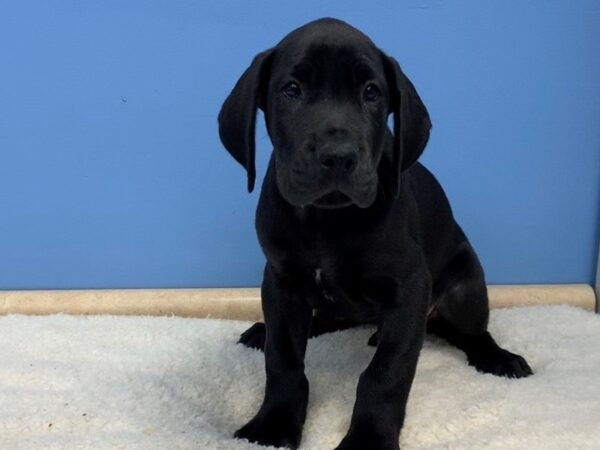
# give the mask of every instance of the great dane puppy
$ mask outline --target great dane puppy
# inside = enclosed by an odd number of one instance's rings
[[[262,445],[298,448],[306,412],[310,386],[303,370],[308,337],[361,324],[375,324],[378,330],[368,343],[377,346],[374,357],[360,377],[350,427],[337,449],[384,450],[399,449],[399,435],[405,416],[405,408],[426,331],[436,334],[465,352],[469,363],[481,372],[516,378],[533,374],[525,359],[498,346],[487,330],[489,311],[484,274],[473,248],[454,219],[447,198],[433,175],[416,161],[426,146],[431,126],[428,113],[417,92],[396,61],[379,50],[367,36],[340,20],[320,19],[294,30],[274,47],[257,55],[233,88],[219,114],[219,134],[226,149],[247,171],[249,192],[255,184],[255,126],[257,107],[264,112],[267,127],[274,149],[262,188],[256,216],[257,235],[267,260],[261,291],[265,324],[257,323],[241,336],[241,343],[265,350],[266,386],[263,403],[255,417],[234,435]],[[388,116],[393,115],[393,132],[387,127]]]

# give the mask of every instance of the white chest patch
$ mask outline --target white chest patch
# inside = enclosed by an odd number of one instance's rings
[[[318,268],[316,269],[315,270],[315,280],[317,283],[317,284],[321,285],[321,275],[322,269]]]
[[[316,270],[315,268],[315,280],[317,285],[321,288],[321,292],[324,297],[328,300],[332,302],[336,301],[334,299],[325,289],[322,282],[322,270],[321,268],[317,268]]]

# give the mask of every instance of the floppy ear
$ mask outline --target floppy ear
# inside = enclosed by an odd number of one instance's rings
[[[227,150],[246,170],[248,182],[247,187],[251,193],[254,187],[256,174],[255,169],[255,128],[257,107],[264,109],[264,99],[268,78],[271,50],[268,50],[257,55],[242,75],[223,104],[218,117],[220,139]]]
[[[389,112],[394,114],[393,131],[394,136],[393,151],[393,159],[394,181],[393,190],[395,197],[399,195],[401,172],[409,168],[421,155],[428,141],[431,124],[428,112],[409,79],[405,76],[396,60],[382,53],[383,62],[390,94]]]

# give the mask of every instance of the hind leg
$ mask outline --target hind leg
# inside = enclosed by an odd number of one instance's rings
[[[311,338],[319,336],[323,334],[346,329],[356,326],[357,324],[351,321],[335,320],[329,320],[313,315],[309,337]],[[238,342],[248,347],[263,351],[266,334],[266,325],[262,322],[255,322],[252,326],[242,333]]]
[[[469,364],[475,367],[478,371],[511,378],[527,377],[533,373],[525,359],[500,347],[487,330],[489,312],[488,297],[483,272],[476,255],[465,237],[446,269],[434,286],[435,305],[427,324],[427,331],[442,338],[466,353]]]
[[[521,356],[510,352],[502,348],[498,345],[487,331],[478,335],[470,335],[459,332],[450,323],[443,319],[434,319],[428,323],[428,332],[435,334],[466,353],[469,364],[475,367],[479,372],[486,373],[513,378],[519,378],[528,376],[533,373],[525,359]]]

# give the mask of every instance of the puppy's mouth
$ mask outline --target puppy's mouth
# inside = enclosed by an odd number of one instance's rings
[[[362,209],[367,208],[374,202],[377,192],[378,179],[376,173],[362,172],[355,175],[354,179],[341,180],[331,179],[318,174],[307,173],[297,170],[290,173],[277,166],[276,177],[277,186],[284,199],[292,205],[299,207],[312,206],[325,209],[336,209],[354,206]]]
[[[345,194],[338,190],[335,190],[318,198],[312,203],[316,207],[329,209],[340,208],[348,206],[352,204],[353,202],[351,198]]]

